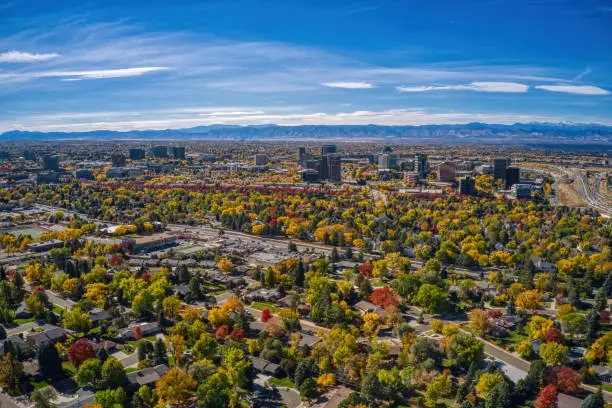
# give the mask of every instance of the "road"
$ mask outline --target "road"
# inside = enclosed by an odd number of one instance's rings
[[[6,329],[7,335],[7,337],[9,337],[32,330],[32,329],[40,326],[39,325],[36,321],[32,322],[24,323],[14,328]]]
[[[5,393],[4,392],[0,392],[0,401],[2,408],[24,408],[24,405],[18,405],[13,398],[9,396]]]
[[[574,175],[579,194],[580,194],[582,199],[591,207],[597,210],[604,216],[608,217],[612,216],[612,208],[603,201],[602,202],[602,197],[599,192],[599,183],[597,180],[595,188],[590,184],[581,170],[576,168],[571,169],[573,175]]]

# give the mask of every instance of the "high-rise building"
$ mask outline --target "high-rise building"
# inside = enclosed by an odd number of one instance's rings
[[[145,155],[145,153],[144,149],[136,148],[131,148],[133,149],[129,149],[129,158],[132,160],[139,160],[144,159]]]
[[[327,179],[333,182],[337,182],[337,183],[341,182],[342,176],[341,161],[341,157],[336,154],[330,154],[326,156],[327,160],[327,173],[328,171]]]
[[[332,154],[337,152],[337,146],[332,144],[323,144],[321,150],[321,155],[324,156],[328,154]]]
[[[299,147],[298,148],[298,154],[297,163],[302,166],[305,167],[306,159],[306,148],[301,146]]]
[[[152,156],[156,158],[168,158],[168,147],[166,146],[154,146],[152,149]]]
[[[253,160],[255,166],[265,166],[267,162],[267,156],[264,154],[259,153],[254,155]]]
[[[428,165],[428,156],[425,154],[416,154],[415,157],[415,169],[421,179],[423,179],[427,177],[428,171],[429,170]]]
[[[397,155],[390,153],[383,153],[378,156],[378,166],[379,170],[383,170],[394,169],[397,167]]]
[[[43,170],[50,170],[57,171],[59,168],[59,156],[55,155],[46,155],[42,157],[42,166]]]
[[[520,169],[517,167],[508,167],[506,170],[505,184],[507,189],[512,187],[514,184],[519,183],[520,179]]]
[[[493,165],[494,169],[493,170],[494,176],[496,180],[501,179],[504,181],[506,180],[506,170],[510,165],[510,159],[508,158],[495,158],[494,161]]]
[[[471,177],[466,177],[459,180],[459,190],[460,194],[467,195],[475,195],[477,191],[476,192],[476,188],[475,179]]]
[[[328,160],[328,156],[324,155],[317,161],[319,162],[318,169],[320,179],[325,180],[329,178]]]
[[[454,182],[457,175],[457,164],[454,162],[447,161],[440,163],[438,170],[438,180],[444,182]]]
[[[9,159],[11,157],[10,152],[6,151],[0,151],[0,159]]]
[[[23,154],[24,159],[27,160],[32,161],[36,161],[37,157],[37,155],[35,151],[29,150],[25,150]]]
[[[111,155],[111,159],[113,167],[125,167],[126,163],[126,157],[121,153],[114,153]]]
[[[185,158],[185,147],[177,147],[175,146],[171,148],[172,153],[172,157],[175,159],[184,160]]]

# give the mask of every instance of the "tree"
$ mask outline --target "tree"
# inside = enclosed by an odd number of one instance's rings
[[[534,404],[534,408],[557,408],[557,402],[558,392],[557,388],[553,385],[548,385],[542,389],[539,393]]]
[[[101,370],[101,378],[104,383],[109,388],[114,388],[121,387],[125,383],[126,377],[125,371],[122,364],[117,359],[113,357],[109,357],[102,365]]]
[[[372,403],[381,397],[381,392],[382,388],[380,383],[378,379],[377,373],[373,372],[368,372],[365,376],[362,381],[361,388],[361,394],[363,398]]]
[[[481,362],[484,358],[484,345],[479,339],[471,335],[462,332],[454,336],[447,348],[447,354],[450,359],[457,359],[457,364],[461,366],[467,367],[474,362]]]
[[[223,257],[218,261],[218,266],[221,271],[226,274],[230,274],[233,270],[233,266],[232,262],[228,259],[224,257]]]
[[[535,312],[539,306],[540,301],[541,299],[541,295],[539,291],[534,289],[535,290],[527,290],[522,292],[517,296],[516,301],[516,306],[521,309],[528,310],[532,312]]]
[[[193,347],[192,350],[195,359],[198,360],[207,359],[211,359],[215,357],[217,353],[218,345],[214,338],[208,333],[204,332],[196,342]]]
[[[485,399],[485,408],[509,408],[513,406],[512,393],[510,387],[506,381],[504,381],[493,386]]]
[[[304,398],[309,399],[315,397],[317,393],[317,385],[314,379],[312,378],[308,378],[300,385],[299,389],[300,395]]]
[[[563,344],[565,340],[562,331],[554,327],[550,327],[546,332],[544,336],[546,342],[553,342],[561,344]]]
[[[101,377],[101,373],[102,365],[99,360],[94,358],[90,358],[82,363],[79,367],[76,374],[75,378],[78,384],[81,386],[91,385],[93,388],[99,389],[103,387],[104,383]]]
[[[154,348],[154,352],[153,361],[154,365],[168,364],[167,348],[162,339],[160,337],[155,343]]]
[[[390,287],[384,286],[386,287],[379,288],[373,291],[370,298],[371,302],[376,305],[383,307],[383,308],[396,307],[400,304],[395,293]]]
[[[163,311],[167,318],[172,321],[177,317],[180,311],[181,307],[181,302],[177,295],[169,296],[164,298],[162,302]]]
[[[71,310],[64,313],[63,316],[63,324],[65,328],[79,332],[86,332],[90,330],[92,323],[87,313],[81,310],[78,306],[74,306]]]
[[[38,353],[38,361],[39,365],[42,375],[46,378],[54,379],[59,377],[63,375],[63,371],[62,364],[59,354],[57,350],[53,344],[45,343],[40,346]]]
[[[156,393],[159,399],[159,405],[178,404],[184,403],[191,395],[197,386],[196,381],[187,373],[177,367],[173,367],[165,373],[163,377],[156,383]]]
[[[308,360],[304,359],[299,362],[296,369],[294,377],[294,381],[298,389],[302,383],[308,378],[318,377],[319,373],[319,370],[316,364],[313,360]]]
[[[217,407],[224,407],[229,406],[231,390],[226,376],[222,373],[215,373],[207,378],[206,381],[199,386],[197,392],[198,405],[200,408]]]
[[[493,373],[485,373],[481,374],[475,387],[476,392],[479,397],[485,399],[489,393],[496,385],[504,382],[504,377],[498,372]]]
[[[260,320],[265,323],[266,322],[272,317],[272,315],[269,309],[267,308],[263,310],[261,314]]]
[[[93,345],[87,338],[83,338],[78,340],[70,346],[67,353],[69,361],[77,368],[85,361],[94,357],[95,355],[95,351]]]
[[[11,395],[16,395],[20,393],[20,387],[22,383],[24,375],[22,362],[19,362],[10,352],[4,354],[0,360],[0,387],[2,388]]]
[[[477,334],[482,336],[487,332],[488,328],[488,321],[487,316],[484,310],[476,308],[470,311],[470,326]]]
[[[565,393],[573,393],[578,391],[580,384],[582,380],[581,375],[576,371],[571,368],[563,366],[564,367],[553,367],[549,369],[548,378],[548,383],[557,386],[559,390]]]
[[[552,342],[550,343],[545,343],[540,346],[540,356],[548,366],[559,364],[565,361],[565,357],[569,348],[561,344]]]
[[[413,300],[415,304],[424,308],[431,313],[436,313],[441,311],[444,307],[446,303],[447,296],[446,292],[439,287],[434,285],[428,284],[423,284],[419,289],[416,295]]]
[[[103,408],[120,408],[125,406],[127,395],[123,388],[118,388],[114,389],[108,389],[96,392],[94,395],[95,402]]]
[[[56,406],[52,401],[58,397],[58,396],[54,388],[50,386],[46,386],[35,391],[31,394],[30,399],[34,404],[35,408],[55,408]]]
[[[426,391],[425,397],[427,401],[430,406],[435,406],[435,405],[439,399],[448,396],[452,390],[452,383],[447,374],[441,374],[433,381],[428,384]]]

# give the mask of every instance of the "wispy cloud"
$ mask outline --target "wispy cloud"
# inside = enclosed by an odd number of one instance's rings
[[[579,81],[592,72],[592,70],[591,69],[587,67],[587,68],[573,78],[573,81]]]
[[[364,82],[324,82],[320,85],[327,87],[335,88],[354,89],[370,89],[376,87],[372,83]]]
[[[59,57],[60,55],[56,53],[42,53],[38,54],[14,50],[0,53],[0,62],[7,63],[30,63],[44,61]]]
[[[507,93],[523,93],[528,91],[529,86],[524,84],[509,82],[472,82],[471,84],[463,85],[453,85],[431,86],[402,86],[395,88],[401,92],[418,92],[441,91],[447,90],[456,91],[496,92]]]
[[[406,109],[360,110],[345,112],[329,113],[298,108],[255,107],[244,111],[231,107],[194,108],[132,112],[101,112],[36,116],[32,115],[13,119],[9,121],[0,121],[0,132],[13,129],[37,131],[86,131],[102,129],[122,131],[135,130],[181,128],[217,124],[248,125],[257,125],[273,123],[283,126],[298,125],[413,125],[436,124],[463,124],[473,122],[508,124],[539,121],[546,122],[560,122],[571,118],[549,115],[509,113],[485,113],[446,111],[436,111],[428,109]],[[611,124],[610,120],[603,120],[594,117],[593,122]],[[195,113],[202,109],[209,112],[203,115]],[[580,117],[583,121],[591,118]]]
[[[100,70],[66,71],[46,71],[22,73],[18,73],[0,74],[0,80],[5,79],[20,79],[24,80],[35,78],[45,78],[58,77],[65,81],[75,81],[89,79],[103,79],[127,77],[131,77],[143,75],[149,73],[167,70],[170,69],[167,67],[137,67],[133,68],[110,69]]]
[[[557,92],[573,94],[586,95],[609,95],[611,92],[605,89],[596,86],[582,85],[539,85],[534,87],[537,89],[544,90],[553,92]]]

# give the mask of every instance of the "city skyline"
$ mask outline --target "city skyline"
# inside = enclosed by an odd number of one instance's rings
[[[0,32],[0,93],[5,107],[0,114],[0,130],[64,131],[169,129],[215,124],[246,125],[356,124],[400,125],[538,122],[563,122],[612,124],[609,114],[612,108],[610,71],[612,67],[611,7],[600,1],[526,0],[512,3],[503,0],[462,2],[461,6],[450,2],[335,2],[332,6],[317,2],[255,2],[194,4],[182,1],[167,7],[163,2],[93,2],[85,6],[65,1],[60,8],[37,1],[13,1],[0,7],[3,23]]]

